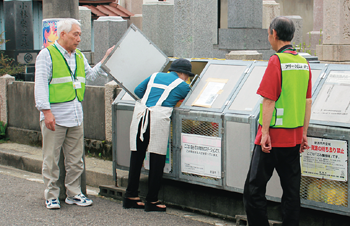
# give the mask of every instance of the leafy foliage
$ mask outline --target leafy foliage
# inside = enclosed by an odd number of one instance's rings
[[[7,74],[14,75],[19,73],[23,73],[25,70],[25,65],[16,64],[14,59],[11,58],[4,54],[3,51],[0,51],[0,76]],[[4,32],[0,33],[0,46],[4,44],[8,40],[3,39],[3,36]]]
[[[6,140],[6,132],[7,124],[3,123],[5,122],[0,121],[0,140]]]

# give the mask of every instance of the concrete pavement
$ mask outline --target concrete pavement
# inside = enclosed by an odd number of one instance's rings
[[[29,184],[28,188],[35,187],[30,191],[23,191],[30,194],[29,198],[23,195],[18,195],[25,198],[25,209],[32,200],[35,204],[35,208],[41,211],[34,211],[38,216],[33,218],[30,224],[25,225],[50,224],[46,218],[52,216],[56,219],[61,215],[42,212],[47,211],[44,205],[43,189],[41,173],[42,157],[41,148],[32,146],[14,143],[4,143],[0,145],[0,174],[8,176],[17,177],[14,179],[0,176],[0,202],[5,203],[10,202],[8,199],[2,200],[4,196],[12,196],[11,192],[21,194],[22,187],[14,184],[25,182],[17,182],[18,178],[26,180],[38,184],[36,185]],[[120,224],[116,222],[121,216],[125,217],[125,213],[121,214],[120,212],[129,211],[122,208],[121,201],[97,196],[99,192],[98,185],[114,185],[112,174],[112,161],[108,161],[94,158],[86,157],[85,163],[86,165],[86,175],[87,193],[94,202],[92,213],[99,217],[95,220],[84,220],[82,224],[91,225],[99,224],[100,225],[163,225],[161,220],[159,223],[158,220],[154,222],[146,217],[142,218],[135,222],[127,219]],[[196,213],[171,208],[167,207],[167,214],[174,215],[178,217],[206,223],[212,225],[235,225],[234,222],[225,220]],[[67,213],[66,217],[62,220],[55,222],[59,224],[63,222],[70,224],[66,219],[73,215],[67,214],[71,211],[71,207],[61,202],[62,206],[60,211],[64,212],[63,216]],[[119,184],[125,184],[127,181],[127,176],[128,172],[122,170],[118,170],[118,178]],[[192,221],[182,224],[178,224],[176,219],[173,223],[170,219],[169,221],[164,221],[168,225],[202,225]],[[14,208],[12,204],[2,210],[9,214],[9,220],[13,215]],[[20,221],[15,220],[10,225],[21,225]],[[90,210],[89,206],[87,209],[83,208],[85,217]],[[78,224],[79,220],[71,219],[73,225]],[[134,212],[139,210],[130,210],[135,215],[139,215]],[[100,200],[108,200],[108,204]],[[30,212],[30,209],[20,211]],[[75,210],[81,208],[73,206]],[[94,212],[103,212],[98,214]],[[145,180],[145,175],[142,179]]]
[[[131,209],[127,210],[122,208],[121,201],[112,199],[95,196],[98,189],[89,186],[87,190],[90,198],[95,202],[89,207],[79,207],[75,205],[68,205],[61,201],[61,210],[49,210],[45,208],[43,194],[43,187],[41,175],[5,166],[0,165],[0,225],[119,225],[147,225],[151,226],[168,225],[178,225],[182,226],[189,225],[197,226],[216,225],[233,225],[233,223],[228,224],[218,219],[210,218],[202,215],[185,212],[176,209],[168,208],[167,213],[148,213],[142,210]]]

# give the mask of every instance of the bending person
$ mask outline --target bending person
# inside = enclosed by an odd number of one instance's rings
[[[138,85],[135,90],[135,94],[142,100],[136,102],[130,129],[130,145],[131,153],[129,175],[127,188],[123,203],[123,208],[145,208],[145,211],[166,211],[166,206],[161,204],[158,199],[158,195],[161,185],[166,156],[170,127],[170,117],[174,107],[178,101],[184,99],[190,90],[189,85],[184,81],[188,80],[189,76],[193,76],[191,63],[187,60],[183,59],[176,59],[169,69],[170,73],[155,73]],[[150,151],[150,167],[148,181],[148,192],[145,203],[144,204],[138,196],[139,183],[141,168],[145,157],[146,151]]]

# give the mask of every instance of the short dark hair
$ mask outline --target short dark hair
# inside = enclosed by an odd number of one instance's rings
[[[273,30],[275,30],[279,39],[279,40],[286,41],[290,41],[292,40],[294,36],[295,28],[293,21],[290,19],[289,18],[280,16],[281,17],[275,17],[270,24],[270,33],[273,34]]]

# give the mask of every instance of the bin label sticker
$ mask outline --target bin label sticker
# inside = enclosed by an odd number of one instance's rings
[[[206,176],[216,178],[221,178],[221,137],[211,137],[199,135],[191,134],[181,133],[181,172],[185,173],[194,174],[202,176]]]
[[[326,139],[320,138],[308,137],[308,143],[310,148],[301,154],[301,171],[303,176],[315,177],[316,178],[328,179],[338,181],[347,181],[347,160],[348,158],[347,141]]]

